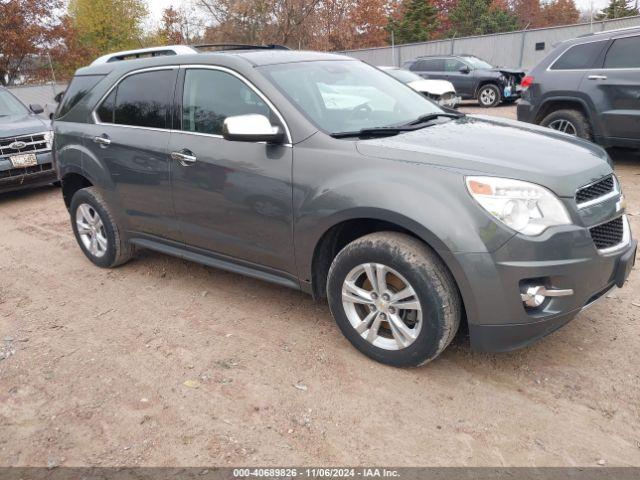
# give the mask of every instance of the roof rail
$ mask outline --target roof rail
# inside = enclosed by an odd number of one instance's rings
[[[619,32],[624,32],[630,30],[640,30],[640,26],[633,26],[631,27],[626,27],[617,29],[605,30],[598,32],[592,32],[581,35],[577,38],[589,37],[590,36],[598,35],[615,34]]]
[[[194,48],[186,45],[172,45],[170,46],[164,46],[147,48],[124,51],[116,52],[102,56],[92,62],[91,65],[103,64],[118,61],[129,60],[139,58],[145,58],[159,56],[167,56],[199,53]]]
[[[213,44],[203,44],[193,45],[192,48],[197,49],[219,48],[221,50],[249,50],[258,49],[281,50],[290,50],[286,46],[274,44],[261,45],[243,44],[212,43]]]

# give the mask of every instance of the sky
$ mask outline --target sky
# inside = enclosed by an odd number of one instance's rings
[[[190,4],[189,0],[146,0],[151,14],[152,20],[154,23],[158,23],[161,17],[161,13],[163,9],[171,5],[178,7],[184,4]],[[575,0],[577,5],[580,10],[589,11],[591,2],[591,0]],[[600,10],[608,4],[608,0],[593,0],[594,7],[594,11]]]

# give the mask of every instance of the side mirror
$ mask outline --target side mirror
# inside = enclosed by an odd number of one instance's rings
[[[460,73],[465,74],[469,74],[471,70],[470,69],[468,66],[464,66],[459,69]]]
[[[56,103],[60,103],[63,97],[65,92],[63,91],[55,95],[54,100]]]
[[[284,132],[277,126],[273,126],[266,116],[258,114],[242,115],[229,117],[225,119],[222,130],[223,136],[226,140],[234,141],[255,142],[282,143],[285,138]]]
[[[35,114],[40,114],[44,112],[44,108],[41,105],[37,104],[30,104],[29,107],[31,111]]]

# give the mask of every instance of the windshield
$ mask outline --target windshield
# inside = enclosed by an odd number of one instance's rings
[[[423,80],[423,78],[418,75],[406,70],[396,69],[391,69],[387,70],[382,70],[387,73],[403,83],[406,83]]]
[[[490,69],[494,68],[493,66],[485,61],[480,59],[476,57],[463,57],[464,60],[474,68],[477,69]]]
[[[23,104],[12,95],[12,94],[5,90],[0,90],[0,116],[15,116],[28,114],[29,112]]]
[[[425,115],[443,112],[438,106],[428,100],[419,93],[404,85],[377,69],[364,63],[355,61],[316,61],[274,65],[264,67],[263,72],[316,126],[330,134],[405,124]]]

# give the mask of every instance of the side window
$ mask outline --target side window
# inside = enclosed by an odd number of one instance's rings
[[[443,71],[444,67],[444,63],[442,59],[423,59],[416,62],[416,66],[413,70],[424,71],[431,71],[435,72],[439,71]]]
[[[97,83],[105,76],[103,75],[91,75],[87,76],[78,76],[74,77],[66,91],[55,115],[57,120],[65,115],[90,91],[94,88]]]
[[[444,70],[447,72],[459,72],[461,68],[462,68],[466,65],[464,63],[458,60],[454,59],[445,59],[444,62]]]
[[[578,70],[591,69],[607,42],[605,41],[601,41],[599,42],[593,42],[574,46],[570,48],[551,66],[551,70]]]
[[[105,123],[114,123],[115,103],[117,88],[114,88],[108,96],[102,103],[96,112],[100,122]]]
[[[221,135],[224,121],[227,117],[249,114],[262,114],[274,121],[269,107],[259,96],[242,81],[236,77],[226,72],[207,69],[191,69],[186,71],[184,85],[182,113],[182,130],[193,132]]]
[[[115,97],[114,120],[114,124],[156,128],[168,128],[169,122],[170,106],[172,102],[176,74],[176,70],[159,70],[135,74],[125,78],[118,86]],[[104,113],[109,115],[109,105],[102,104],[100,110],[105,106]],[[110,101],[111,94],[104,102]]]
[[[640,68],[640,36],[624,38],[615,40],[605,56],[604,68]]]

